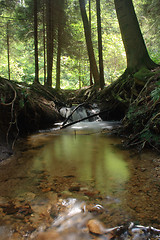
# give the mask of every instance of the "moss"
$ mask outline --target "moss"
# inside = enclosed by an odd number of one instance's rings
[[[155,75],[155,73],[151,71],[146,68],[141,68],[139,71],[134,74],[134,76],[136,83],[139,83],[140,85],[144,85],[144,84],[148,78],[153,77],[151,76]]]

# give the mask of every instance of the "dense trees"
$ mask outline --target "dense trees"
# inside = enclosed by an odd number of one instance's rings
[[[81,0],[77,1],[53,0],[55,1],[47,0],[33,1],[29,0],[21,1],[16,0],[12,1],[7,1],[0,1],[1,12],[0,13],[0,40],[2,44],[0,46],[1,57],[0,74],[8,78],[10,72],[11,79],[33,82],[39,79],[40,83],[45,83],[58,89],[61,87],[76,87],[92,84],[92,74],[94,77],[94,83],[103,87],[105,78],[106,84],[113,80],[125,70],[126,66],[123,45],[120,39],[120,32],[116,17],[115,7],[117,12],[118,17],[127,57],[127,71],[135,71],[143,65],[150,69],[155,66],[154,62],[149,57],[138,23],[131,0],[130,1],[122,0],[124,1],[115,0],[115,5],[111,1],[107,2],[105,0],[87,1]],[[159,52],[158,47],[160,44],[156,40],[159,32],[153,29],[158,28],[158,22],[153,14],[157,12],[159,7],[156,0],[151,3],[147,0],[135,2],[139,20],[150,55],[154,57],[153,59],[159,62]],[[149,28],[152,24],[152,36],[147,30],[147,23]],[[88,50],[85,45],[85,35],[88,43]],[[85,33],[84,35],[83,22],[85,22]],[[83,21],[82,23],[81,12],[83,15]],[[104,75],[103,72],[103,62],[104,64]],[[146,16],[146,12],[151,13]],[[98,24],[98,33],[97,30],[97,22]],[[120,16],[124,14],[124,18]],[[97,64],[99,61],[99,69]],[[38,4],[34,5],[35,1]],[[34,7],[37,7],[36,12]],[[99,80],[102,80],[101,85]],[[9,53],[7,55],[7,48]]]
[[[85,35],[86,43],[88,54],[89,59],[91,67],[91,69],[94,79],[94,83],[97,85],[99,85],[99,74],[97,65],[94,53],[93,47],[91,34],[91,30],[90,28],[88,19],[85,6],[85,0],[79,0],[80,8],[83,22]]]
[[[104,79],[104,74],[103,59],[103,55],[102,42],[102,38],[101,23],[101,15],[100,0],[96,0],[97,17],[97,21],[98,37],[98,44],[99,60],[99,69],[100,77],[99,75],[100,79],[100,85],[101,89],[103,89],[105,84]]]
[[[58,18],[57,22],[58,26],[57,28],[58,28],[57,32],[58,30],[57,45],[58,45],[57,48],[57,57],[56,74],[56,89],[60,89],[60,81],[61,65],[61,55],[63,44],[63,34],[64,28],[63,30],[64,26],[64,5],[65,1],[63,0],[59,0],[58,5]]]
[[[39,83],[39,74],[38,59],[38,41],[37,26],[38,26],[37,19],[37,0],[34,0],[34,37],[35,53],[35,81],[34,79],[35,83]]]
[[[47,38],[47,85],[52,86],[52,76],[53,58],[54,47],[55,31],[55,23],[54,19],[55,15],[54,11],[55,7],[55,2],[51,0],[46,0],[46,20]]]
[[[62,42],[61,57],[59,58],[61,61],[61,83],[63,86],[78,87],[80,79],[82,86],[90,84],[89,64],[83,32],[83,24],[81,19],[78,1],[66,1],[64,8],[64,12],[66,16],[62,27],[64,30],[62,36],[63,44]],[[14,11],[11,11],[10,22],[11,27],[9,32],[10,34],[10,51],[11,79],[15,79],[24,81],[33,82],[35,73],[34,64],[34,54],[33,50],[34,38],[34,34],[33,1],[27,0],[24,2],[14,1]],[[56,69],[56,62],[58,67],[58,52],[57,54],[58,46],[58,26],[58,17],[54,13],[55,28],[54,39],[53,43],[54,49],[50,51],[46,55],[47,49],[47,35],[45,32],[47,25],[46,23],[48,15],[46,13],[46,4],[42,1],[38,1],[37,12],[38,26],[37,33],[38,31],[39,71],[39,80],[41,83],[46,82],[46,76],[47,74],[48,84],[55,86],[56,84],[56,75],[59,76]],[[1,48],[3,63],[0,67],[1,75],[8,78],[7,59],[6,34],[1,26],[0,30],[1,32]],[[92,18],[92,33],[93,45],[95,52],[96,61],[98,62],[97,39],[97,34],[94,25],[96,18],[95,12],[96,12],[95,4],[93,3],[91,8]],[[6,23],[6,16],[9,12],[5,5],[4,10],[0,17],[1,17],[2,25]],[[48,74],[45,73],[45,62],[48,58],[52,58],[53,55],[53,62],[48,60]],[[49,77],[50,73],[52,68],[52,77]],[[58,12],[56,7],[54,12]],[[106,67],[110,70],[107,63]],[[108,75],[108,69],[105,74]],[[86,5],[87,9],[88,12],[88,5]],[[8,8],[12,6],[9,4]],[[49,82],[51,79],[53,83]]]

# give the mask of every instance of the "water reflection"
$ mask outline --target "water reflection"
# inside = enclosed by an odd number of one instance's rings
[[[123,158],[122,154],[117,151],[115,151],[115,147],[112,146],[114,139],[109,139],[101,135],[101,138],[100,135],[101,133],[90,134],[91,129],[93,128],[90,124],[90,127],[83,130],[77,130],[77,126],[58,135],[57,136],[57,132],[50,141],[41,152],[40,155],[34,158],[34,163],[33,168],[38,169],[36,168],[45,169],[53,176],[61,176],[74,173],[77,178],[81,181],[90,181],[94,182],[96,189],[104,193],[109,194],[117,191],[122,188],[125,183],[129,177],[129,172],[127,164]],[[101,127],[99,123],[97,128],[94,127],[94,131],[97,132]],[[75,127],[77,131],[75,133]]]

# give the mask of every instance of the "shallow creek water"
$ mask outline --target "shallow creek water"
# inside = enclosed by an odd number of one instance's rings
[[[64,130],[54,129],[29,136],[27,139],[18,142],[16,148],[16,154],[6,161],[1,163],[0,172],[0,239],[35,239],[39,233],[52,230],[51,237],[42,236],[36,239],[111,239],[111,237],[105,235],[97,230],[91,230],[92,226],[86,231],[86,226],[89,220],[93,219],[100,222],[105,229],[126,224],[132,222],[146,226],[152,226],[155,228],[160,228],[160,158],[157,154],[147,150],[141,154],[135,151],[129,151],[123,150],[118,147],[122,140],[110,135],[109,131],[114,124],[105,122],[89,123],[84,122],[72,126]]]

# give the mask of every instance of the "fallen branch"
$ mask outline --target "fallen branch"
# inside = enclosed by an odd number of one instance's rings
[[[62,125],[62,128],[64,126],[73,114],[78,108],[85,105],[87,103],[82,103],[78,105],[72,112],[65,120]]]
[[[69,123],[65,125],[63,125],[59,128],[63,129],[75,124],[86,120],[99,115],[104,113],[108,111],[109,110],[103,110],[105,111],[100,111],[100,112],[89,116],[81,119],[79,120],[77,120],[73,122]]]

